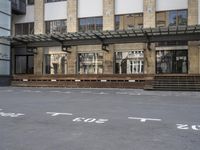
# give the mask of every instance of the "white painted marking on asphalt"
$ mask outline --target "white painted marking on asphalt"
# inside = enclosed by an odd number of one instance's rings
[[[50,91],[48,92],[56,93],[60,93],[69,94],[73,92],[67,91],[62,91],[64,92],[60,91]]]
[[[184,130],[188,130],[189,128],[190,127],[186,124],[176,124],[178,129]]]
[[[192,125],[191,127],[193,130],[200,131],[200,125]]]
[[[99,93],[95,93],[93,94],[105,95],[109,93],[101,92]]]
[[[26,114],[16,113],[10,113],[0,112],[0,116],[5,117],[15,117],[24,116]]]
[[[140,122],[153,121],[162,121],[162,119],[158,119],[150,118],[146,118],[132,117],[128,117],[128,119],[139,120],[140,120]]]
[[[90,91],[82,91],[79,93],[86,94],[90,94],[92,92]]]
[[[79,117],[72,120],[74,122],[79,122],[92,123],[103,124],[107,121],[109,120],[107,119],[103,119],[89,118]]]
[[[175,124],[177,125],[177,129],[184,130],[189,130],[192,129],[190,130],[200,131],[200,125],[195,125],[181,124]]]
[[[70,116],[74,114],[70,113],[64,113],[52,112],[46,112],[46,114],[50,114],[52,116],[67,115]]]
[[[0,90],[0,92],[13,92],[13,90]]]
[[[129,93],[126,92],[116,92],[116,94],[125,95]]]

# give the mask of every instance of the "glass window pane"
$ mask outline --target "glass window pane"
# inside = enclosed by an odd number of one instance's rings
[[[102,74],[103,72],[103,53],[81,53],[79,54],[78,55],[78,73],[81,74]]]
[[[9,60],[10,58],[10,46],[0,44],[0,59],[4,59]]]
[[[2,27],[6,29],[10,30],[11,26],[11,22],[10,18],[12,18],[10,16],[2,13],[0,13],[0,27]]]
[[[115,73],[118,74],[139,74],[143,73],[144,63],[144,55],[143,50],[133,50],[135,51],[121,52],[116,52],[115,55]]]
[[[166,14],[166,12],[160,12],[156,14],[156,23],[157,27],[166,27],[167,23]]]
[[[185,10],[183,11],[178,11],[178,25],[187,25],[187,17],[188,19],[187,15],[187,11]]]
[[[170,11],[169,14],[169,26],[176,26],[177,24],[176,25],[177,21],[177,11]]]
[[[139,28],[143,27],[143,14],[141,13],[137,14],[135,14],[121,15],[115,16],[115,29],[118,30],[125,30],[130,29]]]
[[[28,74],[33,74],[34,72],[34,56],[27,56],[28,58],[27,71]]]
[[[83,32],[90,31],[94,31],[96,30],[101,31],[103,28],[103,18],[101,17],[92,17],[88,18],[83,18],[79,19],[79,31]]]
[[[1,27],[0,29],[0,36],[10,36],[10,31],[2,29]]]
[[[23,31],[23,35],[28,35],[29,33],[29,27],[28,23],[24,23],[26,24],[23,24],[23,29],[22,27]]]
[[[16,72],[14,73],[19,74],[25,74],[26,72],[26,67],[27,61],[26,63],[27,59],[26,61],[26,56],[16,56],[15,66]]]
[[[171,73],[187,73],[188,71],[188,57],[187,50],[170,50],[166,51],[162,50],[164,51],[157,51],[156,54],[156,71],[158,74]]]
[[[9,75],[10,73],[10,61],[6,61],[0,60],[0,75]]]
[[[0,0],[1,11],[2,11],[8,14],[11,14],[11,2],[8,0]]]

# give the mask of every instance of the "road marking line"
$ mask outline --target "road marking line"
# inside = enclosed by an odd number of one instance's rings
[[[133,117],[128,117],[128,119],[139,120],[140,120],[140,122],[153,121],[162,121],[162,119],[157,119],[151,118],[147,118]]]
[[[46,114],[50,114],[52,116],[67,115],[70,116],[74,114],[70,113],[64,113],[52,112],[46,112]]]

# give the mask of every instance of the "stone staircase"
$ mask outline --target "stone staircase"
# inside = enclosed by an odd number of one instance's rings
[[[158,90],[175,91],[200,91],[200,75],[156,75],[152,81],[146,84],[144,89],[149,90]]]

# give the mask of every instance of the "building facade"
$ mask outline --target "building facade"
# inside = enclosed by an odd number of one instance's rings
[[[40,47],[33,49],[25,47],[12,48],[12,74],[17,75],[27,74],[40,75],[67,75],[71,74],[76,75],[94,74],[101,75],[111,74],[116,75],[120,74],[135,75],[152,74],[150,75],[163,74],[181,74],[185,75],[194,74],[200,74],[200,41],[165,41],[153,43],[149,46],[146,42],[131,43],[109,44],[108,51],[102,51],[102,45],[88,44],[67,47],[70,53],[63,51],[62,46]],[[125,0],[43,0],[26,0],[26,14],[21,14],[13,15],[12,32],[13,36],[22,35],[47,34],[59,33],[61,34],[65,33],[101,31],[116,31],[138,29],[142,28],[171,27],[176,27],[196,25],[200,24],[200,0]]]
[[[10,58],[11,60],[10,53],[10,42],[2,38],[0,38],[0,86],[5,85],[9,85],[10,83]],[[7,0],[1,0],[0,3],[0,37],[3,36],[10,36],[11,32],[11,1]]]

